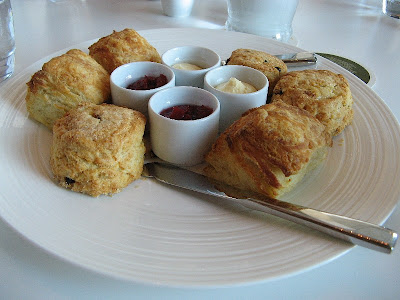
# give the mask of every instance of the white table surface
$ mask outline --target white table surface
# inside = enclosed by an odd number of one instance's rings
[[[204,289],[185,289],[151,286],[122,281],[88,271],[58,258],[35,246],[0,219],[0,299],[400,299],[400,250],[398,246],[392,254],[388,255],[357,247],[335,260],[303,273],[279,280],[239,287]],[[223,30],[227,14],[225,0],[197,0],[191,16],[183,19],[175,19],[163,15],[160,1],[110,0],[12,0],[15,22],[16,44],[16,74],[38,60],[57,51],[76,44],[110,34],[112,30],[120,30],[128,27],[138,30],[173,27],[197,27]],[[311,51],[335,54],[355,60],[365,66],[374,73],[376,80],[373,90],[386,102],[399,121],[400,115],[399,86],[400,82],[400,21],[381,14],[381,0],[300,0],[293,24],[294,34],[298,41],[298,47]],[[384,225],[397,231],[400,231],[400,210],[398,207]]]

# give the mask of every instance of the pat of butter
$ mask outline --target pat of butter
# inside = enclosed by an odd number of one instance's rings
[[[194,64],[188,63],[178,63],[171,66],[174,67],[172,68],[183,70],[199,70],[204,69]]]
[[[215,87],[218,90],[225,92],[239,94],[243,94],[250,93],[258,91],[257,90],[254,86],[248,83],[244,82],[241,81],[233,77],[226,82],[220,84]]]

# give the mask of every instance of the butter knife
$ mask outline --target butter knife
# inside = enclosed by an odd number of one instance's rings
[[[145,165],[145,171],[144,176],[154,178],[161,182],[186,189],[201,193],[234,201],[248,208],[270,214],[299,224],[304,225],[351,243],[389,254],[394,248],[398,237],[397,233],[390,229],[370,223],[309,208],[275,199],[263,200],[254,199],[250,198],[242,199],[233,198],[218,190],[214,186],[205,176],[186,169],[181,168],[171,165],[158,162],[150,162]]]
[[[309,52],[300,52],[298,53],[292,53],[279,55],[275,55],[275,56],[283,61],[289,66],[297,67],[298,66],[304,66],[314,64],[317,62],[317,57],[315,53]]]
[[[293,67],[306,66],[314,64],[318,63],[317,62],[317,58],[316,53],[308,52],[299,52],[297,53],[290,53],[286,54],[274,55],[276,57],[284,61],[287,66]],[[227,61],[223,60],[220,65],[226,65]]]

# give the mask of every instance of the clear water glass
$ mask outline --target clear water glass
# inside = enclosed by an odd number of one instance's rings
[[[400,0],[383,0],[382,9],[383,13],[384,13],[389,16],[399,19],[400,19]]]
[[[14,30],[13,15],[11,7],[10,0],[0,0],[0,82],[11,76],[14,70],[14,57],[15,47]]]
[[[249,33],[274,39],[284,42],[288,42],[292,35],[292,23],[299,0],[227,0],[228,14],[228,18],[226,22],[226,28],[229,30]]]

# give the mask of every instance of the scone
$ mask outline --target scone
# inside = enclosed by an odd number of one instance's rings
[[[54,58],[44,64],[41,70],[35,73],[27,84],[26,104],[30,117],[52,129],[54,122],[68,111],[83,102],[88,102],[96,104],[100,104],[109,99],[110,95],[110,82],[109,75],[106,70],[87,54],[82,51],[77,49],[73,49],[62,55]]]
[[[118,192],[132,182],[140,177],[143,169],[145,149],[143,138],[146,120],[140,112],[110,104],[95,105],[89,104],[83,104],[70,111],[61,119],[57,120],[53,128],[53,137],[50,161],[51,169],[57,182],[62,186],[77,192],[81,192],[96,197],[102,194],[110,195]]]
[[[324,126],[306,111],[282,102],[275,102],[250,110],[228,128],[217,140],[205,158],[207,165],[204,171],[207,176],[215,180],[237,189],[276,198],[281,196],[291,190],[304,176],[308,172],[325,159],[328,147],[332,145],[332,139],[326,132]]]
[[[322,123],[326,126],[327,132],[333,136],[337,135],[345,129],[353,120],[353,100],[349,84],[343,75],[334,73],[328,70],[305,70],[299,71],[289,72],[280,79],[274,89],[271,102],[282,101],[306,110],[318,119]]]
[[[135,30],[127,28],[119,32],[115,31],[111,34],[98,40],[98,41],[89,47],[89,55],[91,56],[99,63],[111,74],[114,69],[124,64],[137,61],[142,61],[161,62],[161,57],[155,48],[149,44],[147,40],[137,33]]]
[[[276,83],[282,75],[287,74],[287,67],[285,63],[281,60],[274,56],[269,54],[262,51],[255,50],[249,49],[238,49],[233,51],[230,57],[227,61],[227,65],[242,65],[250,67],[256,69],[260,71],[267,77],[269,81],[269,85],[268,94],[271,95],[274,87]]]

